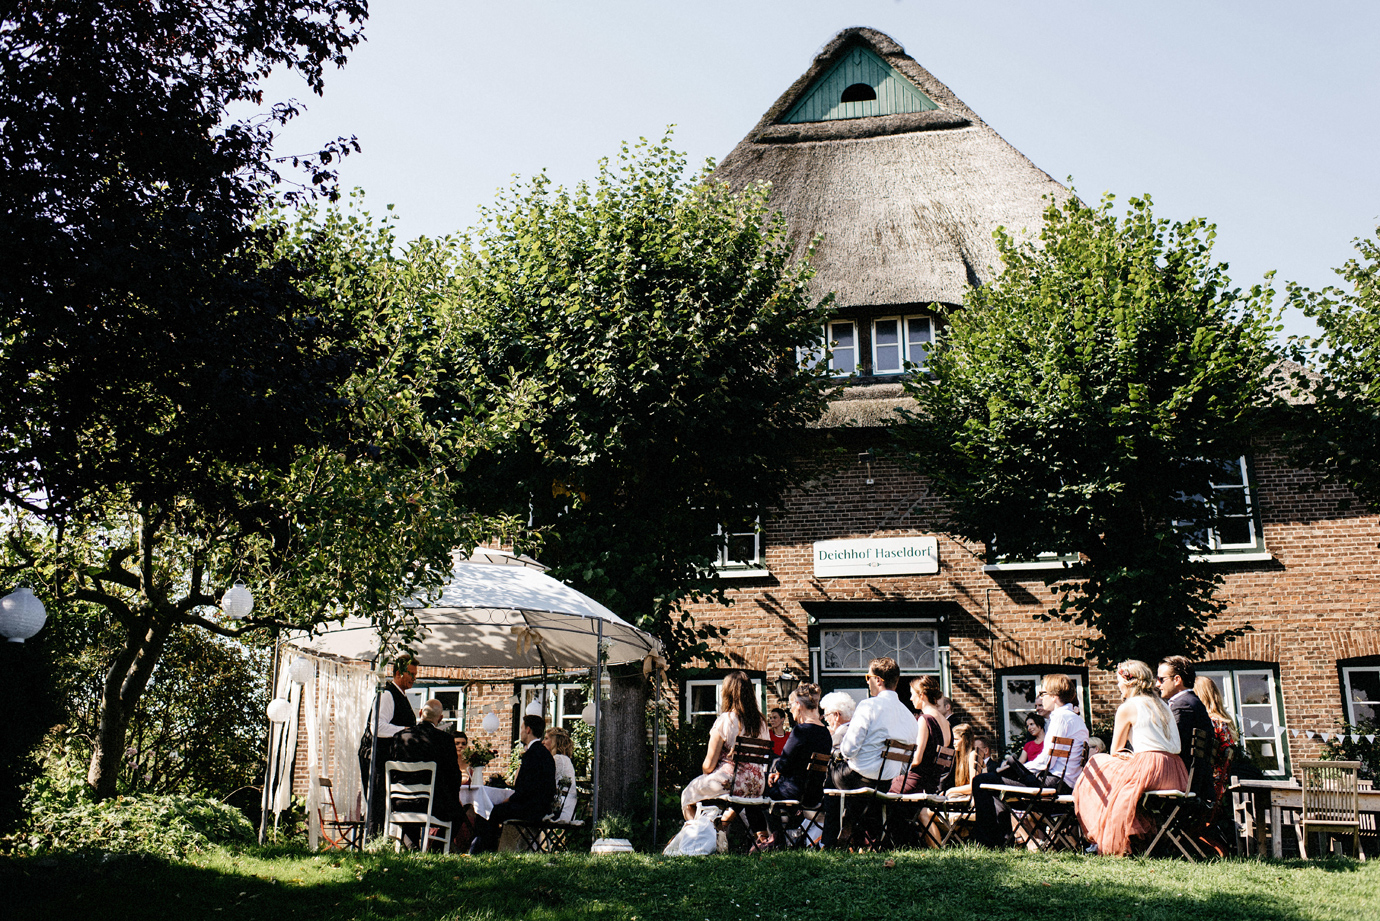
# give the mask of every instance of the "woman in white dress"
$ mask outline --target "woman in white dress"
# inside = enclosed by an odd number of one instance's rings
[[[683,812],[687,822],[694,818],[699,802],[731,793],[744,796],[761,796],[766,780],[759,765],[746,765],[738,773],[735,781],[733,753],[740,734],[767,740],[768,728],[757,703],[751,681],[744,671],[733,671],[726,676],[722,684],[720,712],[711,730],[707,752],[702,767],[704,773],[688,783],[682,793]],[[734,782],[734,790],[728,791],[729,782]]]
[[[566,730],[559,727],[552,727],[546,731],[543,737],[543,743],[552,754],[555,762],[557,793],[550,816],[553,821],[569,822],[573,816],[578,796],[575,771],[572,760],[573,752],[573,743]]]

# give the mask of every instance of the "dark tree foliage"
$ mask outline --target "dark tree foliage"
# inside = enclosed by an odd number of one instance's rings
[[[1303,342],[1298,357],[1321,374],[1296,373],[1295,386],[1305,396],[1304,405],[1294,413],[1297,423],[1292,428],[1294,458],[1299,464],[1319,472],[1328,481],[1348,485],[1370,509],[1380,509],[1380,229],[1375,239],[1354,240],[1358,255],[1336,271],[1347,287],[1329,287],[1316,292],[1295,286],[1290,289],[1290,300],[1319,325],[1321,335]]]
[[[822,414],[825,386],[821,371],[798,364],[795,350],[817,340],[824,307],[810,304],[807,267],[791,264],[782,221],[768,212],[762,188],[735,195],[702,177],[684,178],[685,159],[662,142],[624,151],[616,168],[605,161],[594,184],[553,190],[543,176],[505,196],[470,242],[460,284],[473,321],[454,362],[457,380],[484,382],[485,392],[500,395],[520,381],[535,389],[532,416],[513,437],[478,457],[466,480],[477,502],[526,516],[551,532],[542,556],[556,575],[662,638],[674,668],[710,654],[716,632],[683,616],[682,601],[707,594],[720,597],[711,567],[722,544],[719,525],[740,530],[771,508],[800,473],[805,428]]]
[[[61,718],[60,693],[55,677],[55,663],[59,656],[55,645],[45,631],[22,645],[0,641],[0,699],[7,700],[10,715],[5,733],[0,733],[0,837],[14,831],[24,819],[23,799],[26,786],[39,775],[41,767],[36,752],[42,739]]]
[[[1222,467],[1248,451],[1269,400],[1265,386],[1274,355],[1268,290],[1232,290],[1223,265],[1211,261],[1212,227],[1196,219],[1182,224],[1153,218],[1148,199],[1132,199],[1125,221],[1116,220],[1110,197],[1096,210],[1073,199],[1049,207],[1038,243],[997,235],[1005,270],[992,285],[972,291],[931,354],[932,377],[907,385],[922,407],[900,433],[911,461],[952,503],[952,531],[986,544],[989,558],[1031,559],[1042,553],[1077,555],[1082,565],[1053,576],[1060,605],[1043,616],[1088,627],[1087,656],[1104,668],[1128,657],[1152,662],[1169,653],[1196,656],[1222,645],[1238,631],[1207,632],[1224,603],[1215,594],[1221,579],[1209,564],[1194,560],[1224,508],[1211,498]]]
[[[319,93],[326,65],[339,65],[358,40],[367,8],[363,0],[145,0],[17,0],[0,13],[0,252],[0,490],[7,501],[49,518],[67,517],[104,488],[130,488],[138,499],[161,500],[202,489],[218,463],[282,455],[309,438],[336,409],[322,380],[338,379],[343,369],[309,303],[294,291],[289,263],[263,259],[272,235],[253,221],[279,176],[269,151],[274,132],[298,110],[281,102],[259,117],[236,119],[229,112],[262,104],[259,82],[275,66],[295,69]],[[354,144],[342,138],[302,161],[309,188],[330,188],[330,161]]]

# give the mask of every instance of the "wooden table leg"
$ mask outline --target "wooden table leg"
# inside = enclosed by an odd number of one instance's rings
[[[1269,795],[1267,791],[1256,790],[1251,793],[1252,801],[1254,827],[1254,833],[1256,844],[1256,855],[1263,857],[1266,852],[1266,839],[1267,827],[1265,819],[1268,809]]]
[[[1282,841],[1283,833],[1282,808],[1273,802],[1272,797],[1270,810],[1272,838],[1272,855],[1277,859],[1281,859],[1283,855]]]

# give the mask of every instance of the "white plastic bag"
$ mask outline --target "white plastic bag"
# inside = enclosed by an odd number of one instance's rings
[[[716,853],[718,846],[718,834],[713,823],[720,811],[714,807],[703,807],[698,810],[695,818],[689,821],[685,825],[671,840],[663,851],[665,855],[697,856]]]

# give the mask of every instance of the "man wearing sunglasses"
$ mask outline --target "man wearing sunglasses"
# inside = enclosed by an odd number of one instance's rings
[[[1184,761],[1186,769],[1192,773],[1192,790],[1203,802],[1212,803],[1213,785],[1211,765],[1206,765],[1194,773],[1193,729],[1203,730],[1209,740],[1214,738],[1213,724],[1206,708],[1193,690],[1196,674],[1194,665],[1184,656],[1169,656],[1160,661],[1157,671],[1157,685],[1160,696],[1168,705],[1174,717],[1181,742],[1180,755]]]

